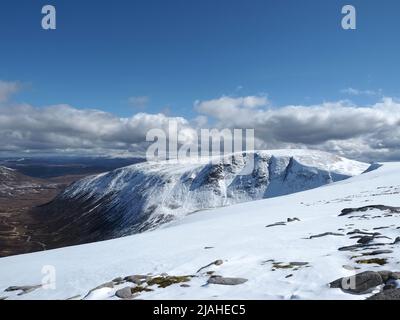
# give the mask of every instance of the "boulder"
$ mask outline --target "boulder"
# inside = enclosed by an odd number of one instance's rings
[[[115,294],[118,298],[123,299],[128,299],[132,298],[132,294],[131,287],[127,287],[117,290]]]
[[[357,243],[364,244],[370,243],[370,242],[374,240],[374,237],[372,236],[362,236],[357,242]]]
[[[341,278],[334,281],[330,283],[330,288],[339,288],[346,292],[354,294],[362,294],[370,292],[378,286],[383,284],[384,282],[381,275],[377,272],[370,271],[366,271],[353,276]]]

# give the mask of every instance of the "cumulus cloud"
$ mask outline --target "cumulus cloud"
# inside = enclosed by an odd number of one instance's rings
[[[243,103],[247,98],[231,99],[224,97],[220,99],[195,103],[195,108],[201,113],[217,120],[218,128],[254,128],[259,147],[275,148],[288,147],[313,148],[331,151],[347,156],[364,160],[384,160],[398,157],[400,148],[400,103],[390,98],[386,98],[372,106],[363,107],[357,106],[345,101],[308,106],[287,106],[279,108],[269,108],[260,104],[256,107],[250,108]]]
[[[268,100],[266,96],[257,96],[235,97],[223,96],[220,98],[211,100],[203,101],[196,100],[194,104],[194,107],[197,112],[211,116],[218,119],[223,119],[227,122],[232,123],[236,123],[237,117],[241,118],[252,112],[257,112],[257,108],[267,106]]]
[[[146,140],[146,135],[149,130],[155,128],[167,131],[170,120],[175,120],[180,130],[193,130],[186,119],[179,117],[168,117],[162,114],[153,114],[139,113],[127,118],[119,118],[110,113],[90,109],[82,110],[74,108],[68,105],[60,105],[38,108],[28,105],[15,105],[11,107],[0,108],[0,138],[2,142],[0,146],[0,151],[32,151],[39,150],[44,151],[81,150],[97,152],[109,152],[119,150],[141,150]]]
[[[11,82],[1,81],[0,79],[0,103],[8,100],[10,96],[18,91],[20,86],[19,85],[17,82]]]
[[[78,109],[68,105],[59,105],[44,107],[35,107],[27,104],[19,105],[14,104],[0,107],[0,152],[18,153],[27,152],[51,152],[103,154],[107,153],[132,152],[131,154],[144,153],[146,149],[146,135],[150,129],[161,129],[166,133],[172,119],[176,122],[180,131],[179,143],[197,143],[198,130],[205,127],[254,129],[256,137],[256,147],[265,149],[280,148],[308,148],[324,150],[356,159],[369,161],[400,160],[400,102],[391,98],[384,98],[372,106],[359,106],[347,101],[342,101],[312,105],[291,105],[278,108],[271,106],[266,96],[255,96],[235,97],[223,96],[216,99],[194,102],[194,108],[199,114],[191,120],[180,117],[171,117],[164,114],[152,114],[141,112],[128,117],[121,118],[111,113],[92,109]]]

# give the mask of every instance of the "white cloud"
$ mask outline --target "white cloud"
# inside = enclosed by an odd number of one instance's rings
[[[269,105],[268,104],[268,100],[266,96],[256,96],[236,97],[222,96],[221,98],[205,101],[195,101],[194,106],[195,110],[203,114],[209,115],[214,117],[218,119],[227,119],[232,118],[228,121],[235,122],[235,118],[239,117],[240,118],[247,115],[249,113],[255,112],[257,108]]]
[[[358,106],[346,101],[341,101],[316,105],[292,105],[275,108],[270,106],[266,96],[231,97],[224,96],[217,99],[195,102],[194,107],[200,113],[191,121],[181,117],[170,117],[163,114],[138,113],[130,117],[120,118],[108,112],[90,109],[77,109],[68,105],[59,105],[40,108],[28,105],[1,106],[0,111],[0,152],[42,152],[87,153],[102,154],[128,151],[143,152],[146,146],[145,139],[149,129],[160,128],[167,132],[169,120],[175,120],[182,131],[181,138],[190,139],[196,136],[196,130],[209,126],[221,128],[255,128],[256,148],[311,148],[329,151],[352,158],[366,160],[400,160],[400,102],[390,98],[384,98],[379,102],[371,106]]]
[[[0,103],[8,100],[10,96],[18,91],[20,86],[19,85],[17,82],[11,82],[1,81],[0,79]]]
[[[150,129],[159,128],[167,131],[169,120],[175,120],[180,129],[193,130],[186,119],[179,117],[168,117],[162,114],[153,114],[139,113],[127,118],[119,118],[110,113],[92,109],[80,110],[67,105],[60,105],[38,108],[28,105],[14,105],[14,106],[0,108],[0,151],[26,151],[31,150],[52,151],[69,150],[73,152],[81,150],[106,153],[117,150],[140,150],[146,139],[146,134]]]
[[[201,113],[217,120],[219,128],[254,128],[258,143],[258,147],[276,148],[289,147],[309,147],[336,152],[348,156],[366,160],[371,159],[391,159],[400,155],[400,103],[390,98],[384,98],[381,102],[369,107],[360,107],[345,101],[308,106],[288,106],[277,108],[260,107],[256,108],[249,108],[239,103],[226,104],[227,98],[207,101],[196,101],[195,108]],[[241,99],[234,101],[242,101],[246,98]],[[221,101],[220,106],[217,101]]]

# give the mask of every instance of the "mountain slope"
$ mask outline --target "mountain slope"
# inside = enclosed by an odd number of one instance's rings
[[[128,286],[136,288],[140,299],[364,299],[383,287],[379,285],[368,293],[354,295],[329,287],[327,283],[344,276],[350,276],[363,271],[399,271],[400,243],[395,241],[399,235],[400,217],[396,207],[400,207],[400,163],[385,163],[376,170],[316,189],[275,198],[255,201],[197,213],[153,231],[113,240],[31,254],[0,259],[0,296],[7,296],[11,299],[65,299],[78,295],[77,299],[118,299],[113,295],[117,290]],[[149,288],[154,291],[143,291],[131,282],[116,281],[113,288],[104,287],[93,291],[87,296],[90,290],[115,278],[133,275],[146,275],[150,273],[149,278],[165,273],[172,276],[195,275],[186,283],[190,287],[181,287],[179,283],[162,288],[150,283]],[[56,272],[56,290],[46,290],[39,288],[32,292],[18,296],[17,292],[3,292],[10,285],[37,285],[41,283],[43,266],[53,267]],[[207,284],[211,272],[226,277],[246,278],[247,282],[234,286]],[[361,246],[358,242],[364,233],[375,234],[371,242]],[[199,269],[217,260],[223,260],[204,269]],[[391,206],[395,208],[374,206],[370,205]]]
[[[289,194],[314,188],[360,174],[368,168],[368,164],[353,161],[322,152],[303,150],[275,150],[273,151],[258,151],[246,154],[238,153],[226,157],[214,165],[207,162],[176,164],[162,162],[152,163],[143,163],[115,170],[108,173],[86,178],[72,185],[51,203],[39,209],[36,216],[43,216],[54,235],[54,242],[76,244],[113,238],[131,234],[154,228],[161,224],[196,211]],[[248,169],[252,159],[254,155],[254,168],[244,175],[244,170]]]
[[[35,189],[39,190],[47,187],[47,183],[39,179],[32,178],[21,174],[16,171],[16,170],[1,166],[0,167],[0,197],[14,197],[22,195],[28,191]]]

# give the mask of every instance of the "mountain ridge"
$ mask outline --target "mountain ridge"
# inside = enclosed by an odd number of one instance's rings
[[[350,160],[323,152],[304,150],[273,150],[231,154],[221,158],[220,162],[212,163],[203,160],[197,163],[146,162],[114,170],[110,172],[88,177],[76,182],[69,187],[52,202],[36,210],[36,214],[47,220],[54,234],[54,241],[59,244],[66,241],[73,244],[109,239],[137,233],[156,228],[166,223],[197,211],[226,206],[238,203],[274,197],[307,190],[338,181],[360,174],[369,168],[368,164]],[[242,174],[253,159],[254,166],[250,173]]]

